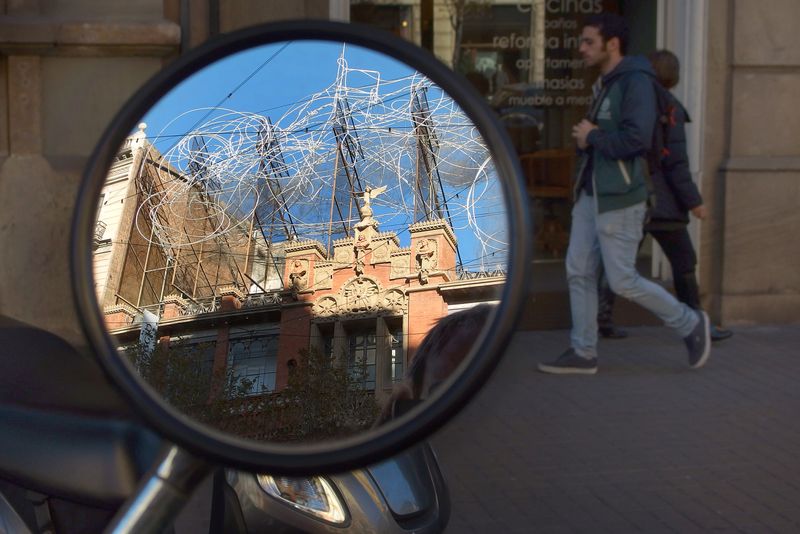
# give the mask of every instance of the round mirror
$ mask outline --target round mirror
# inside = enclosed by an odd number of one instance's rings
[[[501,129],[478,97],[432,57],[409,44],[346,24],[300,22],[244,30],[198,50],[158,76],[133,98],[107,131],[87,172],[75,226],[75,281],[86,328],[107,369],[152,423],[173,440],[193,450],[242,465],[286,472],[340,469],[383,456],[431,432],[466,401],[490,373],[510,332],[524,292],[526,224],[519,175]]]

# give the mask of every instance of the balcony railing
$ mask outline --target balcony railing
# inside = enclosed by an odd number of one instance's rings
[[[214,312],[220,309],[221,305],[221,298],[214,296],[215,297],[210,297],[195,299],[188,301],[187,305],[180,311],[180,316],[191,316]]]
[[[475,271],[458,270],[457,274],[458,280],[466,280],[488,278],[502,277],[506,276],[506,270],[499,267],[493,270]]]
[[[244,308],[251,308],[278,305],[282,303],[282,290],[275,290],[277,291],[272,291],[261,293],[248,294],[241,306]]]

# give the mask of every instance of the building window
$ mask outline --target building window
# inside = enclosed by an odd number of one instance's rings
[[[391,337],[390,344],[391,381],[394,383],[402,380],[404,376],[404,356],[402,334],[402,329],[390,333]]]
[[[216,338],[207,338],[205,339],[192,339],[186,342],[188,351],[196,365],[199,373],[204,376],[210,376],[212,372],[216,347]],[[179,339],[175,338],[178,343]]]
[[[379,318],[377,323],[367,320],[345,323],[318,325],[317,341],[313,345],[325,355],[347,366],[354,381],[367,390],[387,389],[404,378],[405,368],[405,351],[401,318],[390,318],[386,320]],[[340,333],[334,335],[334,330]]]
[[[253,284],[251,284],[250,293],[260,293],[263,291],[270,291],[282,289],[284,285],[283,278],[283,274],[285,267],[285,258],[284,243],[276,243],[271,245],[265,244],[260,244],[256,246],[256,252],[253,261],[252,274]]]
[[[229,341],[228,354],[228,366],[237,380],[248,386],[247,395],[255,395],[274,390],[276,382],[278,336],[273,334],[268,335],[248,333],[243,335],[232,335]]]
[[[322,339],[322,345],[323,355],[333,359],[334,355],[334,341],[332,333],[331,335],[324,335]]]
[[[349,336],[348,366],[353,376],[363,380],[363,385],[364,389],[371,390],[375,390],[376,364],[376,337],[374,332],[362,332],[354,333]]]
[[[168,343],[162,341],[150,345],[138,339],[119,345],[118,352],[129,360],[143,379],[154,388],[169,402],[181,410],[190,410],[207,402],[211,388],[214,357],[216,345],[216,336],[198,335],[191,335],[184,336],[171,336]]]
[[[176,366],[171,372],[179,385],[178,390],[188,387],[196,390],[197,399],[206,399],[210,395],[216,344],[216,337],[191,337],[187,338],[173,337],[170,342],[170,354],[177,354],[177,357],[170,358]]]

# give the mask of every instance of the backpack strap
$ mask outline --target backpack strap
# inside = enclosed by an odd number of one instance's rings
[[[662,160],[669,155],[668,143],[670,130],[676,123],[675,113],[677,111],[668,91],[657,80],[653,80],[653,84],[656,97],[656,107],[657,115],[651,143],[651,148],[647,155],[649,170],[651,174],[661,171],[662,165]]]

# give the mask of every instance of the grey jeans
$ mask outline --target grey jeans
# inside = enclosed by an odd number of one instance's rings
[[[644,202],[626,208],[598,214],[595,197],[582,192],[572,210],[572,225],[566,261],[567,279],[569,287],[572,321],[571,344],[577,354],[584,357],[596,357],[598,333],[597,316],[598,301],[597,284],[601,260],[611,288],[617,294],[633,301],[652,312],[683,337],[687,337],[698,323],[697,314],[687,306],[680,302],[661,286],[639,275],[635,267],[636,255],[643,231],[643,225],[646,207]]]

